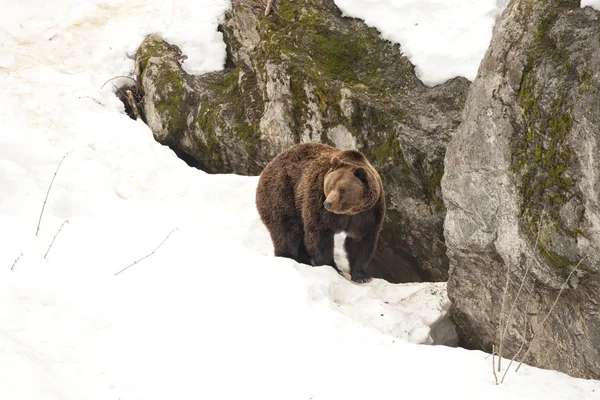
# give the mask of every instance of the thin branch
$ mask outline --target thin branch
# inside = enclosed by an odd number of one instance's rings
[[[501,356],[503,348],[502,337],[503,328],[506,324],[506,321],[503,321],[504,311],[505,310],[507,294],[510,282],[510,263],[507,264],[506,280],[505,287],[502,300],[502,305],[500,313],[499,334],[499,342],[500,340],[499,350],[498,373],[501,369],[501,362],[502,358]]]
[[[138,109],[138,107],[135,100],[131,90],[128,89],[125,91],[127,100],[129,104],[132,109],[132,111],[136,120],[141,118]]]
[[[529,313],[528,311],[531,298],[535,288],[535,283],[533,279],[532,282],[531,288],[528,292],[525,302],[524,313],[525,318],[525,323],[523,340],[521,348],[526,343],[527,339],[526,334],[527,336],[527,331],[528,323],[531,321],[528,317]]]
[[[56,239],[59,234],[63,228],[64,225],[70,221],[66,220],[61,224],[61,225],[59,229],[55,235],[48,248],[47,251],[44,256],[44,258],[45,260]]]
[[[587,256],[584,256],[568,275],[556,297],[554,302],[546,315],[542,321],[538,330],[538,332],[540,331],[546,321],[556,305],[563,291],[570,279],[573,274],[578,268],[579,266]],[[517,372],[528,355],[532,347],[532,345],[537,337],[536,332],[533,336],[525,354],[521,360],[515,371]]]
[[[494,376],[496,385],[498,385],[498,378],[496,373],[495,364],[495,356],[496,352],[495,349],[495,345],[493,345],[492,350],[492,369]]]
[[[264,17],[268,16],[271,10],[272,6],[273,0],[268,0],[266,5]]]
[[[531,265],[531,263],[528,263],[525,273],[523,277],[517,293],[514,299],[509,312],[508,316],[504,322],[504,326],[501,333],[500,341],[499,356],[499,360],[503,359],[502,358],[503,352],[503,342],[508,328],[517,302],[519,298],[527,278]],[[541,222],[543,217],[542,213],[538,222],[538,230],[535,243],[536,248],[539,240],[541,229]],[[498,371],[500,371],[500,367],[501,361],[499,361],[499,366]]]
[[[120,88],[119,88],[115,85],[113,85],[113,89],[118,93],[119,93],[125,98],[127,97],[125,92]]]
[[[524,346],[525,342],[523,342],[520,347],[518,351],[513,357],[510,362],[503,375],[500,383],[503,383],[506,375],[515,359],[516,359],[522,350]]]
[[[70,153],[71,152],[67,152],[62,158],[56,169],[53,177],[47,191],[46,196],[44,200],[39,219],[36,231],[36,236],[38,236],[38,234],[40,227],[41,222],[47,200],[54,181],[58,172],[58,171],[64,160]]]
[[[15,260],[11,267],[11,271],[15,270],[14,269],[14,268],[19,260],[23,255],[23,253],[21,253]]]
[[[528,311],[531,298],[534,292],[535,286],[535,282],[533,278],[532,280],[531,289],[529,289],[525,302],[524,313],[525,320],[524,335],[524,343],[526,340],[526,335],[528,323],[531,320],[528,318],[529,312],[530,311]]]
[[[92,100],[96,102],[98,104],[102,106],[106,106],[104,104],[97,100],[89,96],[80,96],[79,99],[87,98]]]
[[[122,78],[124,78],[132,80],[134,83],[135,81],[136,87],[138,84],[138,82],[134,79],[128,76],[117,76],[108,80],[102,85],[101,90],[102,90],[105,85],[109,82],[115,79]]]
[[[115,272],[114,277],[123,272],[132,266],[151,256],[155,254],[155,253],[169,238],[174,231],[178,229],[179,228],[174,228],[152,252],[137,260],[133,262],[129,265],[116,273]]]

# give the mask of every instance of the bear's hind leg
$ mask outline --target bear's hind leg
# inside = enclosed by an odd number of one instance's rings
[[[372,278],[366,271],[367,266],[371,258],[375,248],[377,239],[377,236],[371,236],[360,239],[356,239],[350,236],[347,236],[344,243],[344,248],[345,248],[350,266],[351,274],[351,280],[360,283],[365,283],[371,281]]]
[[[274,247],[274,256],[290,258],[300,263],[307,263],[302,254],[300,254],[302,245],[304,232],[303,232],[301,220],[295,216],[293,217],[289,216],[278,221],[278,231],[282,234],[272,235]]]
[[[310,255],[309,254],[306,248],[306,246],[303,238],[298,249],[298,257],[296,261],[303,264],[311,265]]]
[[[307,233],[305,235],[305,240],[306,248],[312,260],[312,265],[318,266],[321,265],[331,265],[338,273],[342,274],[334,260],[334,233],[329,230],[319,230],[319,231]]]

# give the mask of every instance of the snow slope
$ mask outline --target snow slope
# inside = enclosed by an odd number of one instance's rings
[[[539,396],[548,399],[594,399],[600,391],[600,382],[574,379],[558,373],[525,367],[516,374],[511,370],[504,385],[494,386],[490,362],[485,353],[441,346],[424,346],[417,343],[451,343],[455,338],[444,317],[448,306],[444,284],[429,283],[393,285],[378,280],[366,285],[356,285],[328,268],[313,268],[273,257],[269,238],[257,215],[253,200],[257,177],[210,175],[189,168],[168,149],[156,143],[146,126],[127,117],[106,80],[132,70],[132,55],[146,33],[158,32],[184,49],[188,71],[201,72],[222,68],[225,49],[215,26],[228,4],[215,0],[161,2],[157,0],[29,2],[25,5],[3,1],[0,22],[0,324],[0,399],[242,399],[361,399],[434,398],[455,394],[467,399],[528,399]],[[41,206],[57,166],[68,152],[55,178],[36,237]],[[347,270],[338,241],[337,256]],[[153,255],[133,264],[156,249]]]

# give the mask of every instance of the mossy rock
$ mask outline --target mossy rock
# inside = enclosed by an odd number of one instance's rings
[[[522,342],[536,339],[524,362],[543,368],[554,369],[578,377],[600,379],[600,236],[600,208],[598,201],[600,182],[600,40],[600,12],[588,7],[581,9],[579,1],[553,0],[511,1],[495,27],[491,43],[470,90],[462,124],[447,147],[442,188],[446,207],[445,234],[451,271],[447,286],[452,305],[451,314],[463,346],[488,351],[501,340],[498,332],[503,332],[503,358],[514,358]]]
[[[512,159],[514,172],[519,178],[518,188],[521,196],[521,214],[523,223],[532,240],[537,234],[537,228],[541,222],[549,229],[553,230],[553,235],[563,237],[566,241],[569,237],[588,236],[583,219],[579,219],[578,224],[566,224],[561,218],[561,212],[568,202],[574,202],[583,207],[585,200],[577,182],[580,172],[576,153],[571,145],[579,140],[570,137],[577,117],[573,111],[577,104],[582,104],[585,97],[592,97],[596,93],[593,70],[590,66],[594,64],[592,52],[579,50],[577,44],[579,39],[567,19],[578,6],[578,1],[553,0],[541,10],[532,37],[517,100],[523,111],[522,121],[518,126],[519,134],[512,136]],[[539,244],[540,253],[549,265],[553,266],[560,276],[565,277],[583,254],[558,248],[552,250]],[[596,29],[596,35],[600,35],[600,29]]]

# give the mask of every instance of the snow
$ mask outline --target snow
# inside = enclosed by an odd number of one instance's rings
[[[189,168],[168,149],[156,143],[146,125],[128,118],[111,85],[102,85],[113,76],[129,74],[133,65],[132,56],[146,33],[157,32],[184,49],[188,71],[202,72],[222,68],[225,50],[216,26],[229,4],[214,0],[161,2],[157,0],[28,2],[3,4],[0,20],[0,305],[0,399],[125,399],[207,398],[212,399],[395,399],[402,397],[421,399],[459,395],[463,399],[597,398],[600,383],[526,366],[517,373],[510,371],[503,386],[494,385],[490,361],[483,352],[427,344],[453,344],[457,339],[446,315],[449,304],[443,283],[391,284],[378,280],[360,286],[348,281],[346,264],[338,236],[336,255],[346,274],[343,278],[328,267],[315,268],[273,257],[270,239],[253,206],[257,177],[211,175]],[[55,177],[36,237],[42,203],[59,162],[68,153]]]
[[[600,0],[581,0],[581,6],[582,8],[588,6],[589,6],[599,11],[600,11]]]
[[[507,0],[334,0],[344,15],[362,19],[370,26],[377,28],[381,33],[383,38],[400,44],[403,52],[415,66],[417,76],[425,85],[432,86],[443,83],[457,76],[461,76],[473,81],[476,76],[480,63],[490,43],[494,23],[509,1]]]

